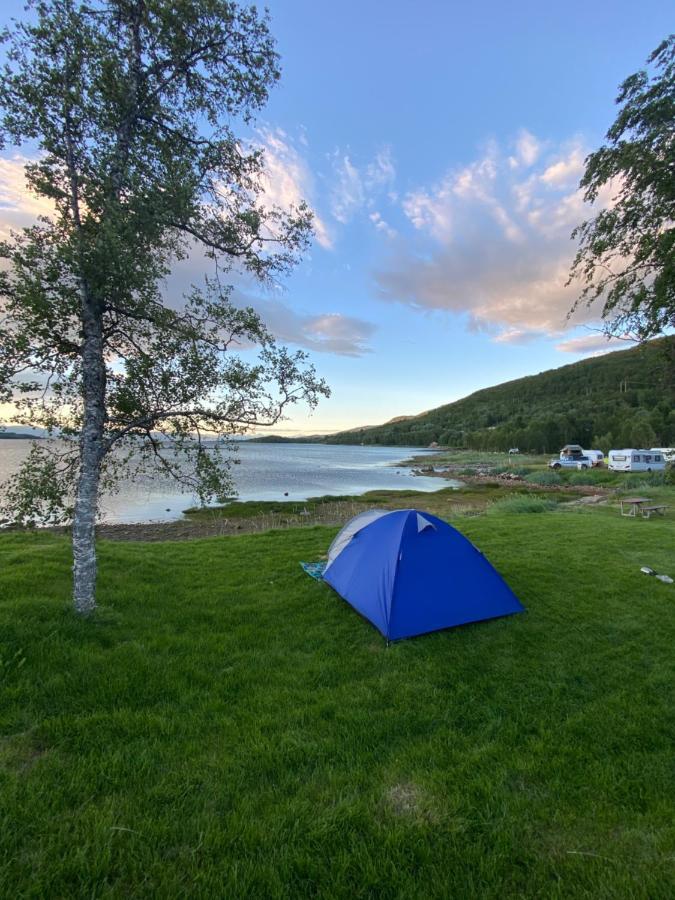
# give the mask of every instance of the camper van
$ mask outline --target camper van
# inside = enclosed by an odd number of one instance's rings
[[[665,462],[663,454],[659,451],[639,449],[624,449],[620,450],[610,450],[608,458],[608,467],[610,471],[643,472],[660,471],[665,469]]]

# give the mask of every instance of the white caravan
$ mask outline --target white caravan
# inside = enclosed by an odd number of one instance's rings
[[[659,451],[640,449],[624,449],[620,450],[610,450],[608,458],[608,469],[612,471],[641,472],[661,471],[665,469],[665,462],[663,454]]]
[[[675,462],[675,448],[651,448],[651,452],[655,454],[661,454],[663,457],[666,463],[671,462]]]

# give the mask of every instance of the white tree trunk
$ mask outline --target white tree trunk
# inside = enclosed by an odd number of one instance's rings
[[[96,606],[96,581],[97,567],[95,541],[95,524],[101,463],[103,452],[105,417],[105,372],[101,320],[86,298],[84,305],[83,383],[84,403],[83,425],[80,437],[80,468],[75,505],[72,532],[73,556],[73,595],[75,610],[82,614],[89,614]]]
[[[86,444],[84,438],[81,450],[81,465],[76,499],[72,533],[73,557],[73,597],[75,609],[78,613],[88,614],[97,606],[95,597],[97,565],[95,546],[95,519],[96,515],[99,473],[99,463],[91,449]]]

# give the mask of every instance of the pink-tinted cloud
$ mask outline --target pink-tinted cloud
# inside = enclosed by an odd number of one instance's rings
[[[368,343],[376,329],[374,324],[358,318],[334,312],[314,314],[293,309],[287,304],[275,298],[266,298],[236,291],[233,296],[233,302],[239,306],[251,306],[258,313],[268,329],[279,341],[317,352],[346,356],[355,357],[371,352]]]
[[[561,352],[584,355],[598,355],[620,349],[625,349],[635,344],[633,342],[609,338],[601,332],[568,339],[557,344],[555,349]]]
[[[293,144],[290,138],[283,130],[267,128],[260,132],[260,145],[264,149],[265,167],[265,175],[263,184],[266,200],[272,205],[276,205],[285,210],[298,205],[303,199],[314,211],[314,229],[317,242],[325,249],[332,249],[333,240],[328,227],[315,208],[314,190],[314,180],[306,160]],[[300,143],[306,144],[306,136]]]
[[[33,225],[39,216],[47,216],[53,213],[54,207],[52,202],[29,191],[26,183],[25,166],[34,161],[20,154],[16,154],[10,157],[0,158],[0,237],[8,238],[11,230],[16,230]]]
[[[571,324],[567,317],[579,293],[579,286],[566,284],[575,249],[569,235],[574,227],[594,212],[586,206],[576,184],[583,169],[584,150],[577,141],[555,149],[523,131],[516,142],[517,156],[508,156],[494,143],[477,159],[462,168],[449,171],[436,185],[411,191],[402,201],[402,208],[414,230],[417,240],[410,241],[407,256],[400,253],[375,274],[378,295],[386,301],[403,303],[420,310],[438,309],[467,315],[470,327],[494,333],[499,341],[509,343],[531,339],[535,335],[560,335],[573,324],[598,320],[598,310],[581,308]],[[611,203],[611,191],[605,191],[597,205]]]

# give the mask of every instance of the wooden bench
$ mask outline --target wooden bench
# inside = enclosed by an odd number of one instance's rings
[[[664,515],[668,505],[653,505],[651,506],[640,506],[639,510],[643,517],[649,519],[652,514],[657,514]]]

